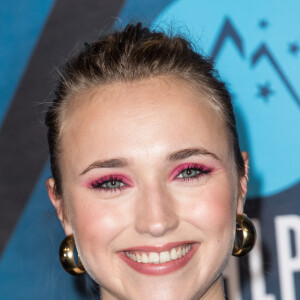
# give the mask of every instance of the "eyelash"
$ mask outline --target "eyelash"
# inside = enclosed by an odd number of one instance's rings
[[[120,191],[128,187],[130,185],[126,183],[125,183],[122,177],[118,176],[107,176],[94,181],[90,184],[90,188],[93,189],[98,189],[107,192],[115,192]],[[177,173],[175,177],[175,179],[182,181],[190,181],[195,180],[204,175],[211,173],[212,169],[202,165],[196,164],[191,164],[187,166],[186,165],[181,168]],[[189,177],[178,177],[184,173],[182,172],[190,172],[194,172],[198,173],[193,176]],[[104,185],[111,184],[113,183],[119,183],[119,186],[111,188],[107,187],[104,187]]]
[[[125,183],[123,178],[119,176],[107,176],[94,181],[90,184],[90,188],[94,189],[98,189],[107,192],[116,192],[121,190],[129,186],[129,184]],[[113,182],[120,183],[121,185],[117,187],[110,188],[108,187],[104,187],[105,184],[112,184]]]
[[[180,169],[178,171],[175,177],[175,179],[182,181],[190,181],[195,180],[199,178],[204,175],[207,175],[212,172],[212,169],[203,165],[195,164],[188,164],[190,165],[185,165]],[[177,176],[182,175],[183,172],[187,172],[189,171],[191,172],[194,171],[198,173],[193,176],[189,177],[179,177]]]

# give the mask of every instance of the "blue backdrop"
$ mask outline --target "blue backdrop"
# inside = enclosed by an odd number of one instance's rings
[[[198,50],[214,57],[221,76],[228,84],[233,97],[242,149],[250,153],[250,180],[246,211],[254,220],[258,233],[258,242],[254,251],[244,259],[232,259],[225,273],[227,294],[231,300],[300,300],[300,137],[299,133],[300,111],[300,0],[276,1],[272,0],[244,2],[236,0],[221,1],[185,0],[129,0],[125,1],[91,0],[84,3],[79,0],[26,0],[0,0],[0,199],[1,203],[0,224],[1,259],[0,264],[0,299],[98,299],[97,289],[88,277],[73,278],[61,269],[58,259],[58,248],[64,234],[48,199],[44,184],[46,178],[50,176],[45,133],[41,120],[54,83],[54,69],[74,47],[92,39],[102,30],[110,28],[115,23],[124,25],[130,21],[143,21],[152,26],[185,33],[194,43]]]

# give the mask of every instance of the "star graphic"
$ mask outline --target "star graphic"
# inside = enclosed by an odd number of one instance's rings
[[[298,42],[292,42],[294,43],[290,43],[289,46],[289,52],[293,55],[297,55],[300,50],[300,48],[298,44],[296,43]]]
[[[268,27],[269,25],[268,21],[265,19],[261,19],[258,24],[258,26],[262,29],[264,29]]]
[[[262,97],[263,99],[267,101],[269,100],[269,96],[270,96],[275,93],[274,92],[270,87],[270,84],[268,82],[263,85],[264,84],[258,84],[257,86],[259,90],[257,95],[258,97]]]

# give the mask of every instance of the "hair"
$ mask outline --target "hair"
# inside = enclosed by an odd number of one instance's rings
[[[55,97],[46,114],[45,122],[48,129],[48,140],[52,175],[55,182],[55,192],[57,196],[62,196],[62,179],[59,164],[59,159],[62,130],[64,123],[64,117],[67,109],[76,95],[94,87],[119,82],[132,82],[148,78],[163,76],[171,76],[184,80],[189,86],[206,95],[208,100],[224,121],[232,139],[234,158],[238,176],[244,175],[244,164],[240,150],[235,118],[231,100],[231,96],[223,81],[221,81],[211,58],[204,57],[194,50],[192,44],[180,35],[169,35],[161,31],[151,31],[148,27],[143,27],[141,23],[128,25],[122,30],[114,32],[102,37],[91,44],[86,43],[84,49],[74,56],[61,68],[59,80],[55,92]],[[84,101],[83,97],[80,101]]]

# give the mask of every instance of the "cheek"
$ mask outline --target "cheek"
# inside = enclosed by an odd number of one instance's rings
[[[89,195],[84,195],[80,196],[77,192],[77,195],[69,198],[71,217],[71,223],[79,253],[83,259],[83,261],[88,261],[88,265],[95,263],[94,258],[99,257],[99,253],[110,255],[114,249],[113,241],[116,236],[126,228],[127,219],[125,219],[124,214],[125,208],[117,202],[113,203],[108,201],[99,200],[97,197]]]
[[[230,184],[226,183],[227,184],[222,184],[206,187],[202,190],[192,193],[183,209],[184,217],[189,223],[194,225],[204,237],[214,236],[218,240],[220,239],[231,240],[233,232],[234,215],[236,206],[234,193],[230,187]]]

